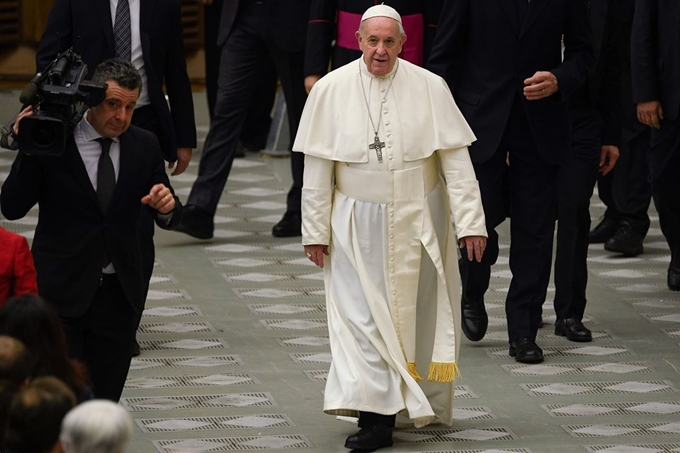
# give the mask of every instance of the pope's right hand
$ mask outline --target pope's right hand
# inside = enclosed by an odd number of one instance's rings
[[[327,245],[317,244],[312,245],[305,245],[304,248],[307,258],[316,264],[318,267],[323,268],[324,262],[324,255],[328,256],[329,254]]]

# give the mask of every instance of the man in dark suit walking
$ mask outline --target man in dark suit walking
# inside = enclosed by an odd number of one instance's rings
[[[223,3],[218,41],[221,51],[217,98],[210,129],[202,153],[198,174],[188,199],[183,220],[179,230],[199,239],[211,239],[214,231],[214,218],[218,203],[230,172],[248,108],[258,87],[259,75],[267,58],[273,59],[287,105],[289,132],[292,140],[295,136],[306,98],[303,81],[304,47],[310,0],[235,0]],[[301,153],[291,152],[291,164],[293,183],[287,198],[287,210],[282,220],[272,228],[272,235],[279,237],[301,236],[301,194],[304,157]]]
[[[621,9],[623,22],[622,29],[624,34],[620,38],[620,46],[623,57],[621,70],[622,100],[620,104],[623,110],[622,125],[623,129],[619,160],[611,173],[598,177],[598,196],[606,206],[604,216],[589,234],[589,243],[594,244],[603,243],[605,250],[627,256],[636,256],[644,252],[643,242],[650,225],[648,210],[652,197],[648,171],[647,157],[650,141],[651,128],[639,122],[637,116],[637,109],[632,99],[631,62],[631,50],[630,45],[633,22],[635,0],[620,0],[615,7]]]
[[[486,252],[481,263],[461,260],[460,267],[463,286],[463,330],[472,341],[483,339],[489,321],[484,306],[484,295],[489,285],[490,269],[498,257],[498,234],[494,231],[510,211],[511,231],[510,266],[513,276],[506,300],[510,355],[520,362],[534,363],[543,361],[543,353],[535,342],[550,275],[556,203],[556,183],[560,160],[569,151],[571,127],[567,99],[584,81],[593,59],[587,16],[586,0],[447,0],[443,7],[437,34],[428,67],[448,81],[455,100],[478,139],[469,149],[480,186],[489,236]],[[562,37],[564,41],[564,60],[562,56]]]
[[[680,2],[672,0],[636,0],[631,44],[632,58],[633,101],[637,104],[638,121],[652,127],[650,148],[647,156],[654,203],[659,215],[660,226],[670,248],[671,260],[667,275],[667,287],[674,291],[680,291],[680,192],[677,188],[677,181],[680,176],[680,65]]]
[[[161,228],[171,229],[181,221],[181,206],[174,196],[166,174],[158,142],[154,135],[130,124],[142,79],[130,61],[115,59],[102,62],[94,73],[93,81],[108,83],[105,101],[87,111],[75,127],[62,156],[40,156],[24,154],[21,150],[20,119],[33,113],[30,106],[19,115],[15,127],[19,142],[19,152],[0,194],[0,206],[5,217],[11,220],[22,218],[38,202],[40,210],[32,248],[36,267],[40,294],[55,306],[64,326],[70,355],[88,364],[96,397],[117,401],[123,389],[131,358],[130,352],[139,314],[143,308],[145,286],[142,258],[137,231],[141,207],[145,206]]]
[[[556,315],[555,334],[566,337],[569,341],[587,342],[592,340],[592,333],[582,322],[586,305],[586,292],[588,276],[587,261],[589,242],[590,215],[589,206],[598,173],[608,174],[617,162],[622,132],[621,80],[624,64],[623,50],[627,48],[624,41],[630,34],[630,29],[626,30],[628,14],[632,19],[632,8],[628,8],[627,0],[590,0],[589,16],[593,38],[595,63],[585,83],[571,95],[569,100],[573,125],[571,149],[560,164],[558,186],[558,227],[554,279],[555,285],[554,306]]]

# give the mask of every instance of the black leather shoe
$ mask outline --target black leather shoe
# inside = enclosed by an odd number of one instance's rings
[[[175,230],[181,232],[198,239],[209,239],[213,237],[214,229],[214,223],[213,216],[203,209],[195,205],[188,204],[182,208],[182,218],[180,223]]]
[[[589,237],[589,243],[595,244],[596,243],[604,243],[611,237],[615,234],[617,227],[617,222],[612,219],[605,217],[603,217],[601,221],[597,224],[593,230],[589,232],[588,239]]]
[[[680,269],[669,268],[667,276],[667,282],[668,288],[672,291],[680,291]]]
[[[345,443],[345,447],[349,449],[362,450],[367,450],[372,451],[380,448],[389,447],[393,445],[392,436],[393,428],[382,424],[378,424],[371,427],[364,427],[357,433],[348,437]]]
[[[462,314],[462,329],[466,337],[472,341],[479,341],[483,339],[488,327],[488,317],[485,309],[483,297],[476,300],[466,297],[464,294],[461,302]]]
[[[615,234],[605,242],[604,249],[611,252],[623,254],[625,256],[629,256],[633,257],[643,253],[643,236],[634,230],[631,225],[626,222],[621,222]]]
[[[510,343],[509,352],[510,357],[514,357],[517,362],[526,363],[538,363],[543,362],[544,358],[542,349],[532,340],[528,338],[520,338]]]
[[[276,237],[294,237],[301,236],[301,213],[296,213],[286,212],[283,217],[272,229],[272,235]]]
[[[133,344],[132,353],[132,357],[136,357],[140,355],[141,353],[141,351],[140,346],[136,338],[135,339]]]
[[[573,318],[567,318],[560,320],[556,320],[554,334],[560,336],[565,336],[568,340],[576,342],[588,342],[592,341],[592,334],[590,330],[584,326],[580,319]]]

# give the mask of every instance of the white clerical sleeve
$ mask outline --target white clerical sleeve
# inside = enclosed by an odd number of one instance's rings
[[[487,231],[485,225],[485,219],[479,186],[469,155],[467,146],[455,149],[437,150],[445,180],[450,201],[452,215],[457,237],[461,238],[469,236],[482,236],[487,237]]]
[[[302,192],[302,245],[330,245],[331,227],[332,191],[333,185],[334,161],[316,157],[309,155],[305,155],[305,167]]]

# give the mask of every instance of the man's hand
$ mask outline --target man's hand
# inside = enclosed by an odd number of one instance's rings
[[[14,135],[18,135],[19,131],[19,124],[22,118],[33,115],[33,107],[29,105],[29,106],[22,110],[17,116],[17,118],[12,128],[12,133],[13,131]]]
[[[324,264],[324,255],[328,256],[329,254],[327,245],[316,244],[314,245],[305,245],[304,247],[305,253],[308,259],[315,263],[318,267],[323,268]]]
[[[310,93],[312,88],[317,81],[321,78],[321,75],[309,75],[305,77],[304,82],[305,89],[308,95]]]
[[[555,93],[559,90],[559,85],[556,76],[548,71],[537,71],[533,76],[524,80],[525,87],[524,87],[523,92],[527,100],[533,101],[548,97]]]
[[[654,101],[642,102],[637,104],[637,116],[639,121],[644,124],[655,128],[656,129],[660,129],[660,122],[664,117],[660,101],[656,100]]]
[[[173,210],[175,206],[175,200],[169,188],[167,188],[164,184],[160,183],[154,185],[151,189],[148,195],[144,196],[141,200],[141,203],[148,205],[162,214],[167,214]]]
[[[187,147],[183,147],[181,148],[177,148],[177,159],[176,166],[175,170],[171,173],[172,177],[178,175],[184,172],[188,166],[191,159],[193,150]],[[175,162],[168,162],[168,168],[171,169],[175,166]]]
[[[486,247],[487,239],[482,236],[467,236],[459,239],[459,248],[467,250],[467,257],[469,261],[475,260],[480,263]]]
[[[609,173],[614,167],[620,155],[619,149],[617,146],[607,145],[603,145],[601,149],[599,165],[599,171],[603,176]]]

